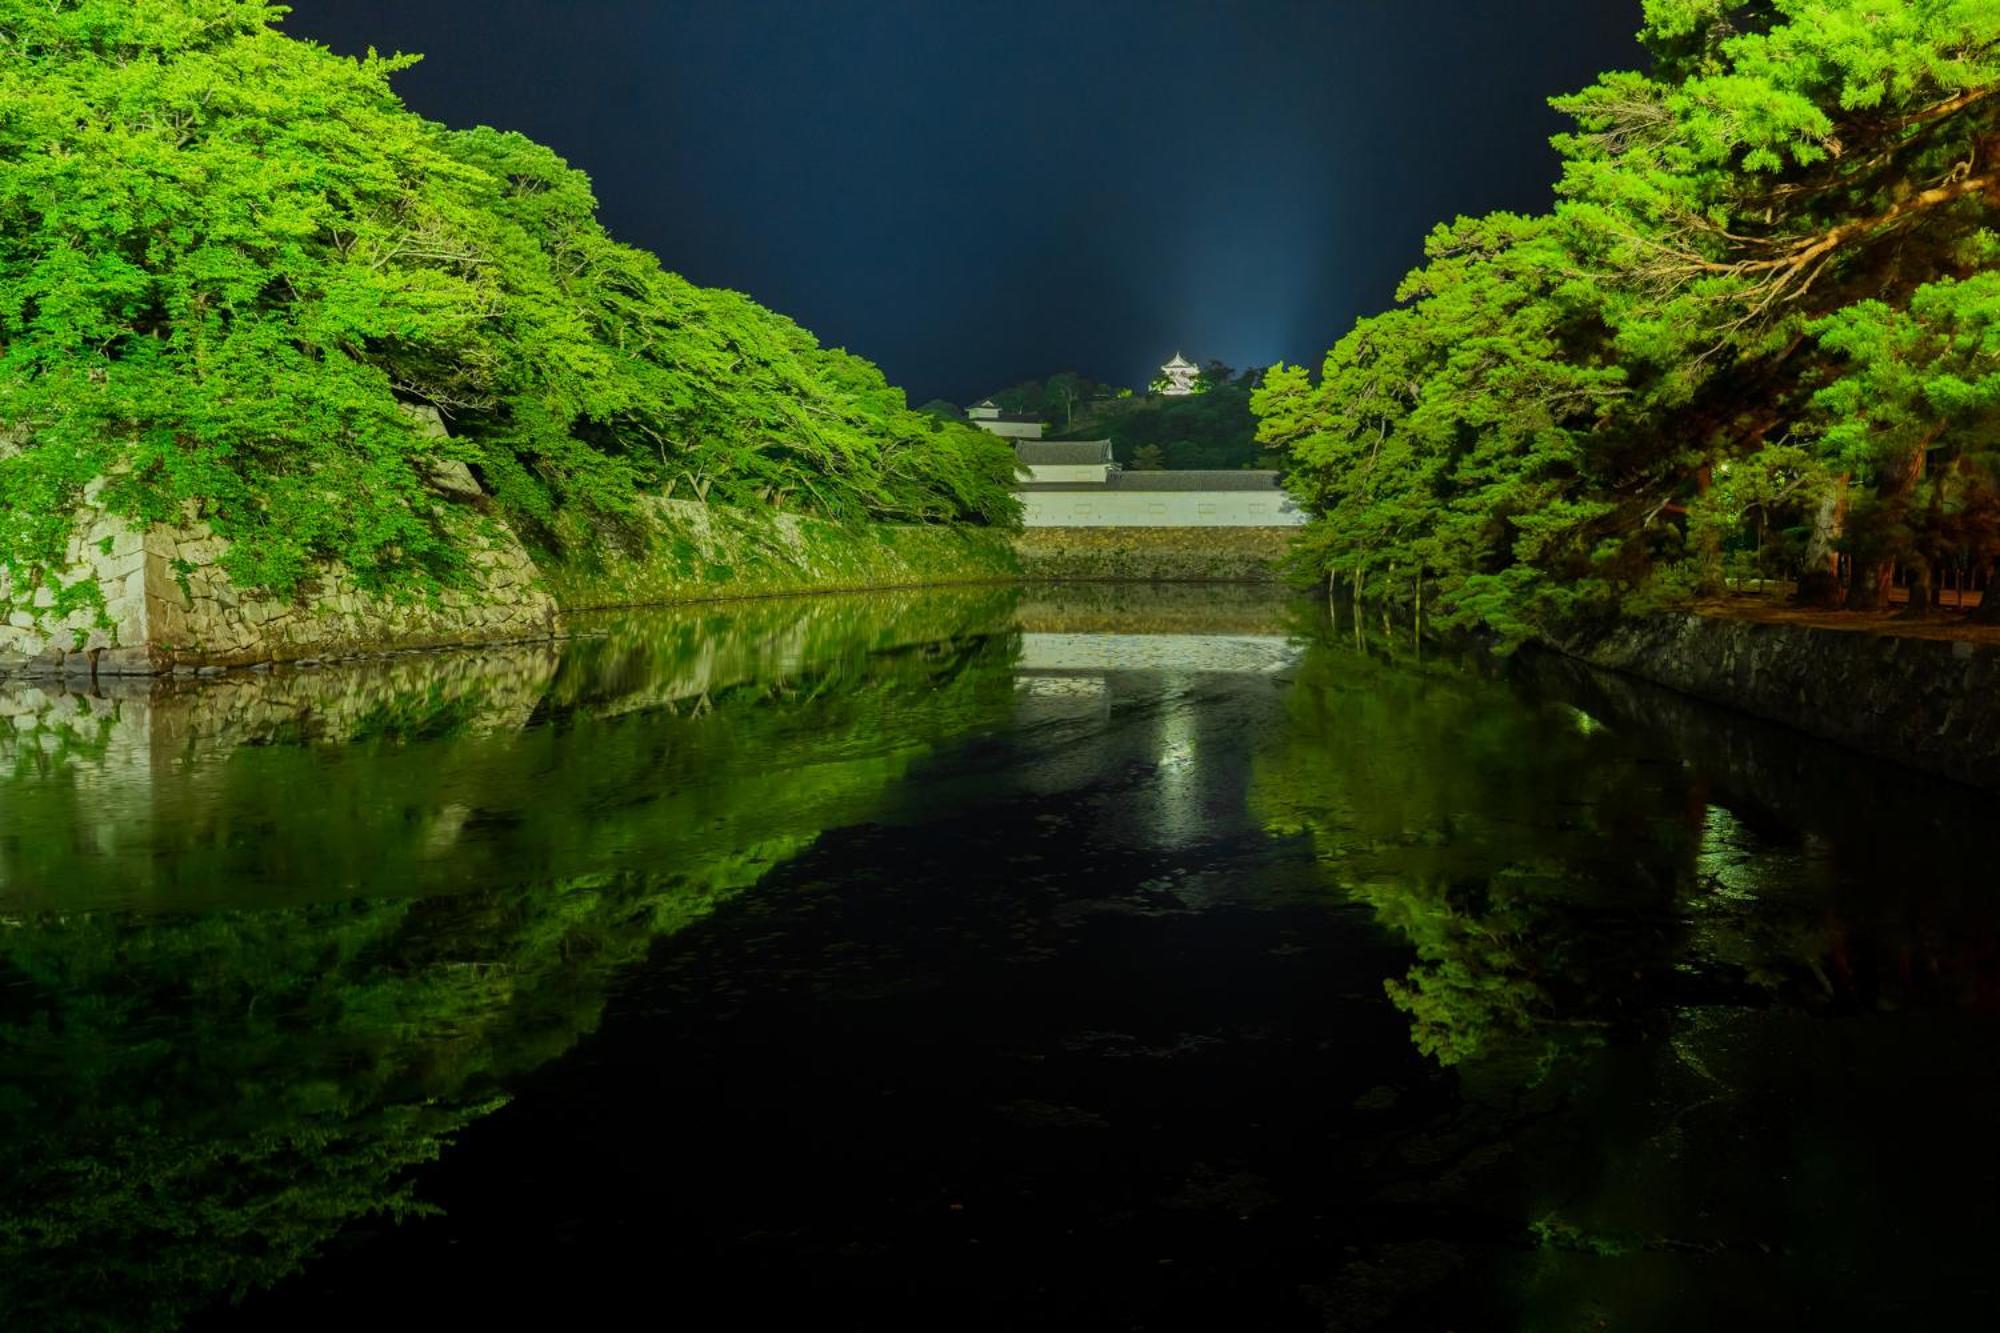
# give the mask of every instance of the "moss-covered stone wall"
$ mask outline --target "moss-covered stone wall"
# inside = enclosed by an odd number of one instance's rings
[[[542,561],[545,583],[564,611],[733,597],[1014,579],[1020,567],[1005,533],[961,526],[845,525],[804,517],[706,506],[692,501],[653,501],[641,526],[618,534],[600,534],[576,543],[577,554]]]
[[[462,541],[470,556],[466,584],[427,595],[395,596],[365,591],[342,569],[329,567],[292,598],[280,599],[236,589],[219,562],[225,547],[203,524],[141,528],[93,511],[72,544],[76,577],[95,577],[106,604],[69,615],[19,613],[0,626],[0,675],[87,676],[143,675],[361,656],[420,648],[542,641],[560,634],[559,611],[781,594],[967,582],[1013,581],[1019,566],[1006,534],[970,527],[857,525],[659,500],[641,523],[619,532],[581,534],[570,556],[531,555],[508,526],[476,504],[453,504],[445,517],[463,528]]]
[[[363,588],[344,567],[328,566],[291,598],[239,589],[219,563],[227,547],[204,523],[141,526],[94,510],[83,515],[71,544],[70,579],[93,579],[103,602],[66,615],[16,611],[0,632],[0,674],[78,677],[162,674],[460,645],[523,642],[554,637],[556,609],[525,549],[503,523],[469,509],[453,509],[444,519],[459,528],[469,573],[462,586],[401,595]]]
[[[1173,582],[1269,582],[1277,579],[1277,571],[1295,529],[1242,527],[1042,527],[1024,530],[1014,541],[1023,575],[1033,579],[1122,580]]]

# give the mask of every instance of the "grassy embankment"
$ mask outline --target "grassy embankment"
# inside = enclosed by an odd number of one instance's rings
[[[607,535],[569,558],[538,558],[550,592],[563,611],[767,595],[1014,579],[1021,569],[1005,532],[965,525],[838,524],[824,519],[664,500],[653,505],[654,528],[649,541]]]

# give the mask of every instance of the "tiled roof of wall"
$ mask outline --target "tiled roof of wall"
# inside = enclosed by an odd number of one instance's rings
[[[1112,443],[1107,439],[1098,441],[1021,442],[1016,445],[1018,461],[1031,466],[1109,464],[1112,460]]]
[[[1278,491],[1278,475],[1275,471],[1257,470],[1124,471],[1110,473],[1105,483],[1075,482],[1024,483],[1018,489],[1025,491],[1121,492]]]

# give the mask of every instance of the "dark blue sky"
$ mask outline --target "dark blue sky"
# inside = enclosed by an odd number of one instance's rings
[[[1240,366],[1317,359],[1357,316],[1385,306],[1432,224],[1459,213],[1545,207],[1555,162],[1546,139],[1562,125],[1544,102],[1604,69],[1637,65],[1638,0],[1324,0],[1316,4],[1015,0],[296,0],[286,30],[355,54],[369,46],[426,55],[398,84],[412,107],[449,125],[496,124],[549,144],[593,177],[609,227],[697,282],[737,288],[880,365],[918,401],[937,395],[964,402],[994,387],[1064,369],[1140,386],[1174,349]]]

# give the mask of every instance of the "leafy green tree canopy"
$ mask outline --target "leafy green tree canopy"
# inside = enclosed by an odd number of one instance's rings
[[[1317,516],[1307,547],[1319,569],[1365,582],[1369,574],[1423,574],[1448,618],[1517,637],[1570,632],[1595,620],[1719,587],[1745,524],[1790,529],[1804,575],[1846,550],[1858,606],[1899,562],[1921,587],[1939,558],[1991,566],[2000,538],[1984,515],[1995,484],[1992,451],[1977,444],[1991,423],[1994,225],[2000,189],[2000,7],[1987,0],[1648,0],[1642,34],[1651,72],[1616,72],[1553,104],[1576,124],[1555,143],[1564,160],[1553,211],[1539,218],[1499,214],[1438,227],[1392,311],[1363,320],[1327,356],[1318,378],[1281,366],[1254,398],[1262,440],[1292,457],[1292,484]],[[1755,499],[1711,495],[1722,473],[1776,446],[1795,450]]]
[[[498,129],[448,130],[405,109],[390,84],[413,56],[346,58],[278,31],[284,7],[252,0],[0,0],[0,501],[0,563],[16,593],[58,577],[75,508],[89,494],[137,520],[207,519],[231,544],[224,564],[241,583],[287,591],[324,558],[344,561],[373,583],[449,578],[460,560],[427,480],[441,461],[469,463],[510,517],[548,535],[560,514],[620,516],[644,493],[803,509],[843,519],[1012,522],[1012,459],[1004,445],[968,427],[911,411],[877,369],[735,293],[697,288],[603,231],[587,179],[546,148]],[[449,438],[426,436],[404,408],[429,405],[449,421]]]

